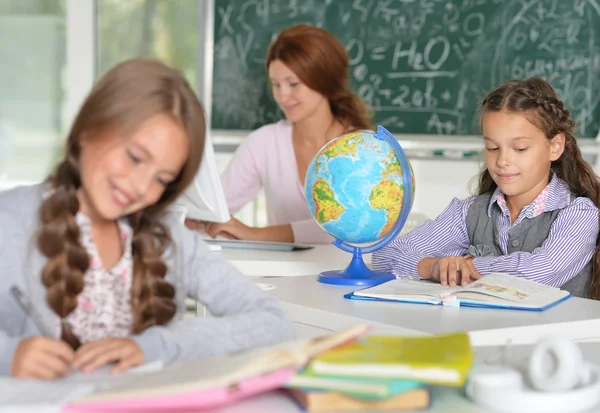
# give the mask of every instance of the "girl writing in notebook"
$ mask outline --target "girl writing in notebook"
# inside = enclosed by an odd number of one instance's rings
[[[132,60],[115,67],[97,83],[84,103],[67,138],[65,156],[48,179],[42,184],[10,190],[0,195],[0,374],[24,378],[53,379],[64,375],[72,368],[87,372],[105,364],[114,363],[113,372],[118,372],[140,363],[161,360],[166,362],[234,351],[278,342],[291,336],[291,327],[278,303],[263,293],[255,284],[218,256],[212,254],[198,236],[170,217],[166,210],[192,180],[198,170],[204,146],[205,121],[202,107],[186,81],[175,71],[155,61]],[[28,316],[9,292],[14,286],[23,291],[37,309],[41,320]],[[188,296],[205,304],[213,317],[184,319]],[[49,331],[42,337],[39,322]]]
[[[583,159],[574,135],[575,123],[550,84],[540,78],[507,81],[488,94],[481,105],[481,126],[484,138],[486,164],[479,178],[478,195],[462,200],[455,199],[439,216],[396,240],[373,256],[373,267],[380,271],[390,271],[401,277],[438,280],[443,285],[465,285],[491,272],[504,272],[545,284],[566,289],[578,296],[600,298],[600,255],[597,244],[599,228],[600,182],[593,170]]]
[[[265,63],[274,98],[287,119],[260,128],[249,135],[237,150],[221,178],[230,213],[235,214],[245,205],[254,200],[262,188],[266,197],[267,226],[263,228],[250,227],[233,218],[225,224],[208,223],[204,227],[207,233],[214,237],[218,235],[245,240],[276,241],[306,243],[326,243],[332,241],[331,237],[321,229],[311,216],[304,195],[304,180],[309,163],[320,148],[329,141],[344,133],[362,129],[373,129],[367,107],[350,89],[348,78],[348,55],[343,45],[333,36],[325,30],[312,26],[301,24],[283,30],[269,47]],[[192,228],[202,229],[202,223],[188,220],[187,224]]]

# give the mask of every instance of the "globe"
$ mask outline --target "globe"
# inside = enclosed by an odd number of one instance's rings
[[[313,158],[307,170],[305,181],[305,195],[310,212],[321,228],[337,240],[333,243],[345,251],[361,254],[363,252],[373,252],[387,245],[400,231],[413,204],[415,186],[412,168],[401,147],[394,137],[383,127],[379,126],[377,132],[361,131],[341,135],[324,145]],[[363,265],[360,270],[364,273],[359,278],[372,277],[376,275]],[[364,248],[357,247],[349,243],[365,244],[376,243]],[[385,273],[381,277],[389,279],[393,275]],[[341,274],[347,278],[349,274]]]

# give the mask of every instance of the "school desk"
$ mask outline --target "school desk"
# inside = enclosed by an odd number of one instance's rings
[[[314,275],[307,276],[267,278],[256,281],[267,284],[272,288],[265,291],[281,301],[287,313],[296,325],[298,334],[302,336],[310,336],[338,330],[357,323],[368,323],[374,326],[374,334],[403,334],[407,335],[428,334],[441,334],[467,330],[474,345],[480,346],[504,344],[509,339],[515,344],[530,344],[545,336],[556,334],[579,341],[600,341],[600,301],[572,297],[552,308],[542,312],[481,308],[458,308],[418,304],[348,300],[343,295],[360,287],[335,286],[318,283]]]

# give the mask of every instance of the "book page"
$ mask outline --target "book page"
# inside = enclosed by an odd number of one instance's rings
[[[93,391],[95,386],[92,384],[80,384],[55,381],[17,379],[6,377],[0,377],[0,402],[1,410],[10,406],[20,406],[23,410],[28,406],[32,406],[32,411],[36,411],[33,407],[43,405],[59,405],[67,402],[74,398],[88,394]]]
[[[210,388],[220,388],[234,383],[246,374],[249,366],[255,366],[253,362],[265,355],[266,349],[254,349],[250,351],[221,356],[207,357],[196,360],[176,362],[161,371],[142,375],[123,377],[119,380],[113,382],[107,387],[89,396],[76,401],[93,401],[125,399],[131,397],[155,396],[195,390],[202,390]]]
[[[444,294],[451,294],[460,291],[463,287],[455,287],[443,286],[439,283],[425,280],[409,280],[397,279],[380,284],[373,287],[354,292],[354,295],[359,296],[396,300],[400,299],[427,300],[428,296],[432,300],[440,300]]]
[[[455,295],[460,299],[467,299],[478,300],[484,302],[497,302],[506,301],[528,307],[539,307],[547,305],[555,301],[568,294],[568,293],[559,289],[504,273],[492,273],[464,287]],[[496,299],[487,299],[479,295],[483,295],[494,297]]]
[[[60,379],[52,381],[15,379],[6,377],[0,377],[0,389],[10,389],[10,391],[0,391],[0,405],[4,408],[11,406],[19,406],[21,410],[31,407],[31,411],[41,411],[41,405],[61,405],[73,399],[87,395],[97,389],[107,385],[116,380],[138,374],[144,374],[161,370],[164,363],[160,361],[147,363],[132,368],[120,374],[114,375],[110,374],[110,366],[104,366],[92,372],[84,374],[76,371]]]
[[[115,365],[106,365],[88,373],[83,373],[79,371],[74,371],[70,374],[58,380],[59,382],[68,383],[84,384],[85,383],[93,384],[98,386],[108,384],[124,377],[127,377],[131,375],[140,375],[159,371],[163,369],[165,363],[161,360],[159,360],[154,362],[142,364],[131,368],[119,374],[111,374],[110,371]]]
[[[211,357],[206,357],[195,360],[177,362],[168,366],[161,371],[135,375],[131,374],[116,381],[111,382],[109,386],[81,401],[121,399],[151,395],[165,395],[188,391],[197,391],[205,389],[226,387],[248,378],[256,377],[290,367],[298,368],[304,365],[310,357],[360,336],[368,331],[368,325],[358,325],[334,333],[309,339],[302,339],[268,347],[250,349],[231,354]]]

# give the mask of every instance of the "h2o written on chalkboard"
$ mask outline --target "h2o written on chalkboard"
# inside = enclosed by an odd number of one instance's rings
[[[330,31],[344,44],[349,54],[352,85],[361,97],[374,109],[376,122],[396,133],[414,134],[479,135],[478,106],[484,94],[506,80],[537,75],[547,79],[556,88],[577,122],[579,136],[594,137],[600,128],[600,0],[290,0],[215,0],[215,33],[212,105],[212,125],[214,129],[235,129],[250,130],[283,118],[269,91],[264,61],[268,46],[279,31],[296,23],[310,23]]]

